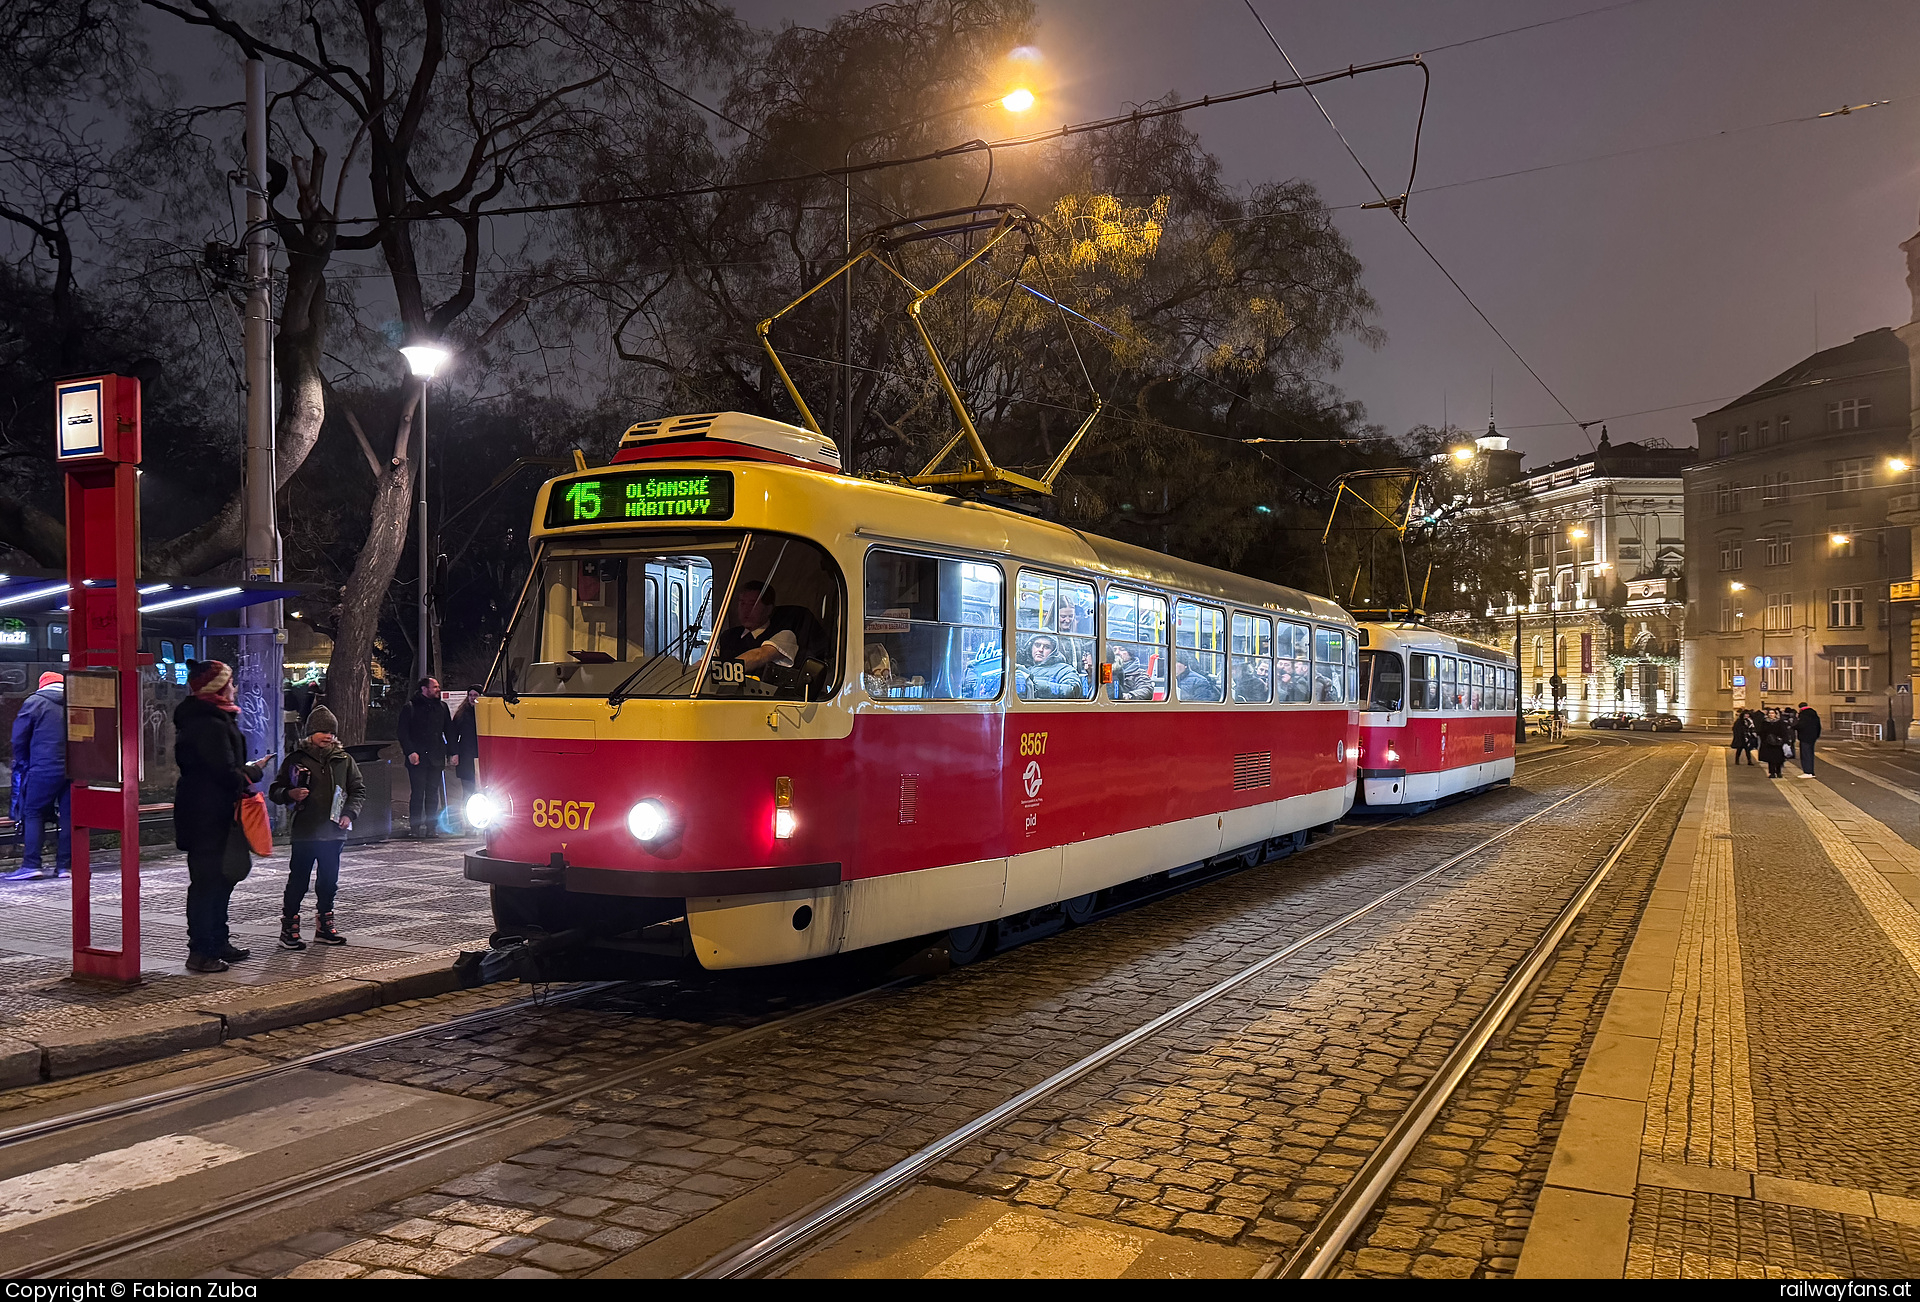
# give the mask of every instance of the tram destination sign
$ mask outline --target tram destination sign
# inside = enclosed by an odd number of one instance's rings
[[[649,471],[614,471],[592,478],[571,479],[551,489],[545,523],[548,528],[621,522],[656,522],[729,519],[733,511],[733,476],[730,472]]]

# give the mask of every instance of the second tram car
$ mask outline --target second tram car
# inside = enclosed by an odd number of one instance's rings
[[[1360,802],[1370,806],[1422,805],[1510,780],[1514,774],[1517,667],[1513,655],[1495,646],[1452,636],[1416,623],[1362,623],[1360,629],[1358,704],[1361,712]]]
[[[481,791],[470,804],[487,844],[467,859],[467,877],[491,884],[500,933],[655,952],[677,942],[710,969],[781,963],[942,932],[958,961],[979,953],[992,931],[1055,909],[1079,921],[1102,889],[1196,863],[1282,851],[1350,809],[1358,744],[1356,624],[1337,604],[986,504],[842,475],[832,443],[797,427],[728,412],[653,422],[629,430],[612,465],[557,477],[538,492],[533,525],[534,566],[479,706]]]

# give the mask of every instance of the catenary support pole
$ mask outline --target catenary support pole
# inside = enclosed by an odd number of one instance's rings
[[[274,331],[267,193],[267,91],[265,62],[250,59],[245,65],[246,261],[248,286],[243,341],[246,393],[246,432],[243,560],[246,579],[258,582],[279,582],[282,573],[276,508],[275,403],[272,351]],[[247,606],[235,669],[237,696],[250,759],[284,749],[282,669],[284,634],[280,601]]]

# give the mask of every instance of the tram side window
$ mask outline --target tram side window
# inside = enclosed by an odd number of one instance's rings
[[[1466,663],[1469,671],[1468,698],[1468,708],[1472,710],[1481,710],[1484,705],[1484,667],[1482,663],[1475,661]]]
[[[1304,704],[1313,700],[1312,630],[1309,626],[1282,622],[1276,626],[1275,668],[1276,678],[1276,700]]]
[[[990,700],[999,696],[1004,675],[1003,580],[999,567],[990,564],[875,549],[868,553],[865,578],[863,680],[868,695],[877,700]]]
[[[1455,708],[1457,663],[1454,657],[1442,656],[1440,660],[1440,710],[1450,710]]]
[[[1116,701],[1162,701],[1167,698],[1169,673],[1167,658],[1167,604],[1160,596],[1110,587],[1106,595],[1106,633],[1113,671],[1109,695]]]
[[[1221,610],[1180,600],[1175,607],[1175,695],[1181,701],[1219,702],[1225,698],[1221,687],[1225,677],[1225,616]]]
[[[1232,700],[1237,703],[1266,703],[1273,699],[1274,684],[1272,622],[1268,617],[1234,613],[1231,618],[1231,637],[1229,657],[1229,672]]]
[[[1502,687],[1500,704],[1499,708],[1504,711],[1511,711],[1515,706],[1514,691],[1514,671],[1508,667],[1500,670]]]
[[[1340,702],[1346,699],[1347,644],[1349,639],[1344,631],[1324,628],[1314,628],[1313,699],[1317,702]]]
[[[1410,680],[1409,693],[1409,708],[1420,711],[1434,711],[1440,708],[1439,656],[1431,653],[1414,652],[1409,655]]]
[[[1095,678],[1095,591],[1091,584],[1022,569],[1018,577],[1015,632],[1015,680],[1019,696],[1025,700],[1090,699]]]
[[[1357,699],[1363,702],[1362,709],[1375,712],[1390,712],[1402,709],[1404,678],[1403,663],[1400,654],[1387,651],[1365,651],[1359,655],[1360,683]],[[1421,658],[1416,654],[1414,658],[1416,662]]]

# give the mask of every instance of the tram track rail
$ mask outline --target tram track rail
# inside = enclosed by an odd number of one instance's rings
[[[383,1174],[544,1115],[562,1110],[597,1094],[716,1054],[724,1054],[771,1035],[790,1031],[843,1010],[878,993],[910,984],[911,978],[902,979],[730,1033],[711,1041],[668,1051],[541,1099],[502,1111],[499,1115],[452,1123],[258,1187],[188,1215],[102,1240],[82,1249],[0,1269],[0,1279],[60,1278],[101,1270],[303,1198],[311,1197],[372,1175]]]
[[[1332,1273],[1349,1242],[1381,1202],[1416,1147],[1464,1081],[1486,1047],[1529,998],[1577,920],[1670,793],[1695,766],[1697,747],[1575,892],[1464,1033],[1317,1223],[1289,1254],[1272,1256],[1254,1278],[1324,1279]]]
[[[269,1064],[10,1127],[0,1128],[0,1150],[91,1124],[120,1119],[191,1098],[200,1098],[212,1092],[238,1088],[368,1051],[484,1023],[510,1014],[570,1004],[628,983],[597,981],[549,995],[535,996],[456,1017],[323,1050],[282,1062]]]
[[[287,1204],[431,1157],[537,1117],[558,1112],[606,1090],[737,1050],[756,1040],[798,1028],[914,982],[917,978],[902,977],[700,1043],[666,1051],[550,1096],[506,1109],[497,1115],[451,1124],[264,1185],[179,1218],[94,1243],[83,1250],[0,1269],[0,1278],[44,1278],[97,1272]],[[233,1073],[0,1130],[0,1149],[269,1079],[393,1045],[462,1029],[520,1013],[575,1003],[628,983],[601,981],[540,998],[531,998]],[[1318,941],[1372,913],[1443,872],[1507,839],[1533,822],[1600,787],[1642,762],[1641,756],[1611,770],[1602,777],[1457,852],[1341,918],[1314,931],[1097,1051],[1099,1061],[1075,1063],[1072,1078],[1053,1077],[987,1114],[992,1124],[970,1123],[963,1138],[940,1149],[940,1157],[1013,1116]],[[1134,908],[1247,869],[1235,868],[1216,874],[1195,874],[1123,907]],[[1325,837],[1300,851],[1320,849],[1416,816],[1407,815]],[[834,1217],[833,1227],[889,1196],[891,1188]],[[916,1166],[916,1173],[937,1163],[938,1156]],[[1589,751],[1573,763],[1585,763],[1597,758]],[[779,1252],[784,1260],[798,1247]]]
[[[1461,864],[1504,842],[1531,824],[1603,787],[1652,757],[1651,753],[1632,758],[1594,781],[1432,865],[1345,914],[1249,964],[1152,1019],[1124,1033],[881,1171],[823,1202],[784,1219],[761,1234],[737,1244],[687,1273],[683,1278],[724,1279],[765,1276],[913,1186],[956,1153],[1188,1018],[1215,1004],[1309,948],[1354,925]],[[1691,763],[1690,756],[1604,861],[1608,869],[1625,852],[1667,792]],[[1575,894],[1581,908],[1606,874],[1598,873]],[[1488,1036],[1505,1020],[1505,1012],[1488,1022]],[[1549,955],[1564,936],[1563,927],[1553,935]],[[1533,980],[1530,974],[1513,988],[1523,992]],[[1568,925],[1580,909],[1562,909]],[[1404,1152],[1391,1168],[1396,1173]]]

